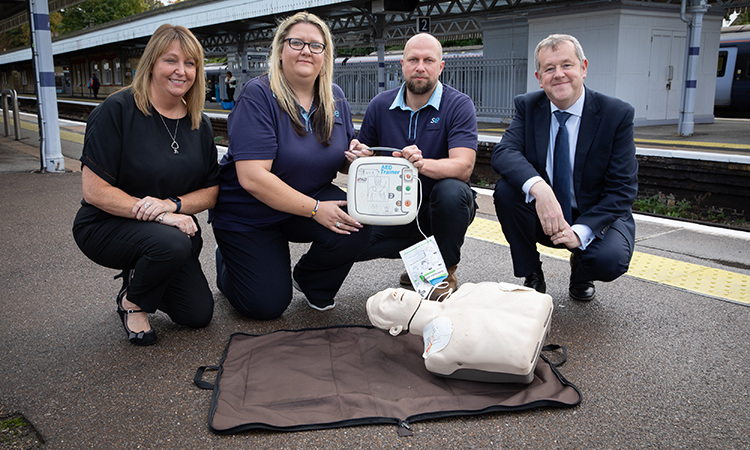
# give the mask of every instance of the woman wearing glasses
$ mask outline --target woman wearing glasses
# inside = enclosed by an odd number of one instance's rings
[[[371,153],[355,139],[349,106],[340,88],[332,83],[334,52],[330,30],[322,19],[303,11],[281,22],[274,38],[268,73],[245,84],[228,120],[229,150],[221,162],[219,197],[210,217],[217,243],[217,285],[239,312],[253,319],[264,320],[279,318],[292,300],[292,286],[301,291],[312,308],[322,311],[335,307],[334,298],[356,259],[368,246],[370,230],[351,218],[346,211],[345,193],[331,183],[339,170],[345,174],[349,166],[345,152],[366,155]],[[311,246],[291,270],[289,242],[312,242]]]

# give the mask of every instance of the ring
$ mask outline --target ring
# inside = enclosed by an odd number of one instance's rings
[[[565,235],[565,233],[564,229],[561,233],[561,234],[564,238]]]
[[[149,208],[151,204],[147,202],[148,203],[144,203],[146,204],[144,205],[147,210]]]
[[[336,228],[340,228],[340,222],[336,222],[336,225],[335,223]]]

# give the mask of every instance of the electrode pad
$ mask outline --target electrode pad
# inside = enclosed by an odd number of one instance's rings
[[[350,216],[361,223],[375,225],[397,225],[408,224],[416,218],[418,207],[418,174],[416,169],[407,159],[392,157],[374,156],[356,159],[349,168],[347,191],[347,209]],[[397,149],[383,148],[381,150],[398,151]]]

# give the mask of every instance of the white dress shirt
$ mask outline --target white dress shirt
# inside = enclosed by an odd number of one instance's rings
[[[577,209],[577,202],[574,191],[573,172],[575,165],[575,155],[578,136],[580,129],[581,119],[585,97],[585,88],[580,97],[571,107],[564,111],[571,115],[565,123],[568,133],[569,138],[570,160],[570,189],[571,207]],[[546,169],[549,180],[553,185],[554,157],[554,146],[558,131],[559,125],[554,112],[560,110],[554,104],[550,102],[550,110],[551,118],[550,122],[549,139],[546,162]],[[579,249],[584,250],[590,243],[593,239],[593,232],[588,226],[581,224],[575,224],[570,226],[578,236],[581,242]],[[535,176],[526,181],[522,187],[522,191],[525,193],[527,202],[531,202],[535,198],[528,192],[536,182],[545,181],[539,176]]]

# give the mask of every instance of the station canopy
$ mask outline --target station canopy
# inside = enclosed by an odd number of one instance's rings
[[[326,19],[334,35],[336,48],[375,47],[377,42],[383,41],[387,45],[400,45],[417,32],[417,19],[423,16],[430,19],[430,32],[441,40],[456,40],[482,37],[482,22],[504,18],[523,17],[529,14],[564,8],[570,11],[585,11],[598,5],[638,6],[679,11],[682,0],[367,0],[310,0],[305,9]],[[54,38],[52,42],[75,40],[77,49],[86,48],[87,37],[103,33],[115,28],[135,29],[140,24],[151,22],[182,24],[191,13],[215,6],[213,16],[202,19],[199,25],[189,27],[201,41],[208,56],[223,56],[241,49],[267,49],[270,45],[278,20],[294,12],[299,3],[292,0],[282,0],[278,2],[244,2],[229,0],[187,0]],[[90,39],[92,47],[104,48],[117,46],[138,54],[142,50],[150,37],[150,31],[125,37],[121,35],[103,43],[101,39]],[[0,17],[8,18],[0,21],[0,32],[18,21],[27,21],[26,0],[0,0]],[[707,0],[712,11],[746,10],[750,5],[750,0]],[[50,11],[56,11],[80,2],[82,0],[50,0]],[[700,0],[687,0],[688,6]]]

